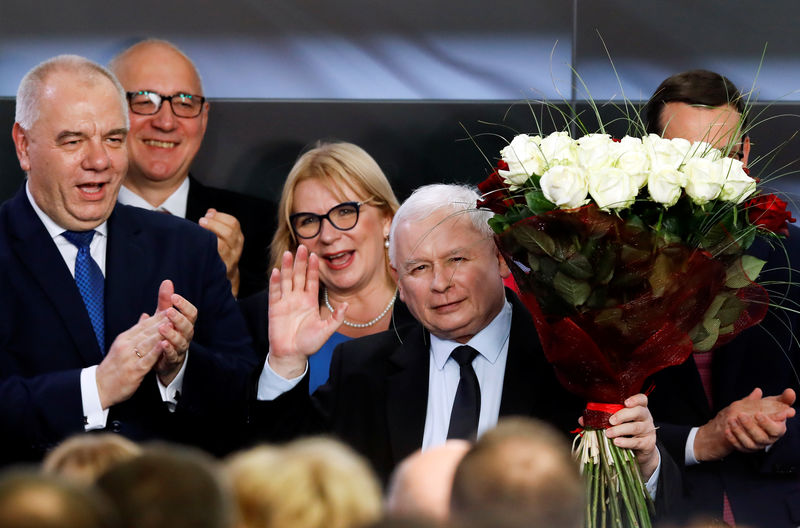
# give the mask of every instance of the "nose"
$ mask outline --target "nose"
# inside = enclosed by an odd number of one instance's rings
[[[158,112],[152,116],[152,120],[151,122],[154,127],[160,130],[167,131],[173,131],[176,127],[177,119],[173,112],[169,101],[163,101],[162,105]]]
[[[341,231],[337,229],[331,224],[329,219],[323,218],[320,225],[319,240],[325,244],[329,244],[333,242],[339,238]]]
[[[111,158],[107,149],[100,139],[94,139],[87,142],[87,149],[82,162],[82,169],[87,170],[100,172],[109,168],[111,164]]]
[[[453,274],[453,270],[449,269],[445,266],[434,264],[433,267],[433,277],[431,283],[431,290],[437,292],[444,292],[449,289],[452,283]]]

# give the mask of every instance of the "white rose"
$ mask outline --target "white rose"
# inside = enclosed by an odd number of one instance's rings
[[[674,149],[678,152],[681,157],[681,163],[684,163],[691,157],[689,153],[690,153],[692,146],[691,142],[683,138],[673,138],[669,140]]]
[[[603,167],[610,166],[613,161],[611,157],[613,142],[610,135],[606,134],[590,134],[577,139],[577,153],[578,163],[583,167],[589,170],[597,169]]]
[[[588,183],[584,169],[578,166],[555,165],[545,172],[540,181],[540,185],[545,196],[548,200],[562,209],[572,209],[587,204]]]
[[[640,188],[631,176],[620,168],[607,167],[589,172],[589,192],[600,209],[605,210],[626,208],[633,204]]]
[[[541,151],[547,163],[548,167],[552,167],[555,165],[571,165],[577,163],[577,153],[576,142],[565,132],[555,132],[542,139],[541,144]]]
[[[721,158],[722,154],[720,150],[715,148],[709,143],[701,141],[698,141],[691,144],[687,157],[699,157],[713,160],[717,160]]]
[[[684,186],[686,182],[685,174],[673,168],[663,166],[658,169],[651,172],[648,179],[647,185],[650,196],[654,201],[663,204],[666,208],[676,204],[682,194]]]
[[[731,202],[738,204],[742,202],[752,194],[756,189],[756,181],[748,175],[743,169],[743,165],[741,161],[726,157],[719,160],[721,168],[725,180],[719,198],[724,201]]]
[[[501,150],[501,157],[508,165],[509,169],[498,171],[499,175],[505,179],[507,184],[519,186],[525,183],[532,174],[542,175],[546,167],[546,162],[543,157],[539,145],[541,141],[541,137],[537,136],[531,136],[524,134],[520,134],[515,137],[510,144]]]
[[[651,134],[642,140],[643,146],[650,160],[650,165],[654,170],[662,166],[665,166],[676,169],[684,162],[684,153],[678,150],[671,140],[665,139],[655,134]],[[686,141],[688,149],[689,144]]]
[[[650,159],[646,152],[641,139],[629,136],[624,136],[619,143],[612,143],[612,148],[615,158],[615,166],[630,175],[639,190],[647,183],[647,178],[650,167]]]
[[[715,161],[707,158],[690,158],[682,169],[686,177],[686,182],[685,189],[688,194],[696,204],[702,205],[716,199],[719,195],[725,180],[725,175],[722,170],[722,166],[719,160]]]

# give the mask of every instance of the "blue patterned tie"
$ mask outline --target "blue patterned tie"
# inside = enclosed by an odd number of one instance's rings
[[[105,353],[104,344],[104,277],[99,267],[90,254],[90,244],[95,232],[91,231],[66,231],[62,234],[67,240],[78,248],[78,253],[75,263],[75,280],[89,315],[101,353]]]

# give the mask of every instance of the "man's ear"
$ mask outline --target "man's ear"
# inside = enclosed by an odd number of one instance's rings
[[[16,121],[12,128],[12,138],[14,143],[17,156],[21,167],[23,171],[27,172],[31,170],[30,159],[28,153],[29,142],[28,139],[28,132],[23,129]]]
[[[500,251],[496,249],[497,253],[498,263],[500,275],[504,280],[512,274],[503,256]]]
[[[394,267],[390,266],[389,270],[391,276],[397,287],[399,296],[401,301],[405,302],[402,285],[399,279],[399,274]]]
[[[741,160],[744,167],[748,167],[748,162],[751,146],[750,140],[749,136],[745,136],[742,141],[742,156]]]

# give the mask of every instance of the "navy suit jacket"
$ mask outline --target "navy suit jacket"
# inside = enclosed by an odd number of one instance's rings
[[[762,388],[765,396],[780,394],[785,388],[793,388],[800,396],[800,348],[797,341],[800,331],[797,314],[800,292],[798,272],[788,273],[787,266],[800,267],[800,229],[792,228],[790,237],[785,241],[786,253],[780,248],[771,249],[762,241],[755,243],[750,253],[767,261],[759,281],[767,285],[771,304],[780,304],[788,310],[772,306],[761,325],[746,330],[732,342],[715,350],[712,365],[713,407],[709,406],[696,365],[692,356],[683,364],[663,370],[652,378],[655,387],[650,397],[650,409],[659,427],[658,436],[683,467],[685,444],[691,428],[703,425],[731,403],[745,397],[756,387]],[[734,452],[723,460],[684,467],[684,485],[689,504],[687,514],[722,516],[723,489],[727,494],[737,523],[755,527],[794,527],[800,525],[800,415],[787,420],[787,432],[768,452],[748,453]]]
[[[183,388],[176,412],[170,413],[161,399],[154,374],[150,372],[130,399],[109,409],[107,428],[136,440],[155,438],[195,444],[216,452],[224,452],[234,447],[226,429],[243,423],[248,374],[255,364],[251,343],[227,281],[224,266],[217,253],[215,235],[182,219],[117,204],[108,221],[105,292],[105,331],[107,351],[117,335],[134,325],[142,312],[153,313],[161,280],[172,279],[177,292],[199,308],[194,337],[189,349]],[[0,456],[8,461],[35,460],[64,437],[85,430],[79,379],[81,369],[103,361],[78,288],[55,244],[31,206],[23,188],[0,208],[0,431]]]

